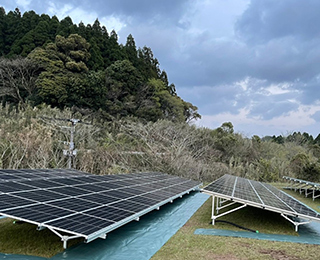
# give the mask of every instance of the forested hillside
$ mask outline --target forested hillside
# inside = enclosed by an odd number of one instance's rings
[[[176,122],[184,122],[200,117],[195,106],[183,100],[177,95],[174,84],[170,84],[166,72],[160,69],[158,61],[149,47],[137,48],[133,36],[129,34],[125,45],[119,44],[117,35],[115,31],[110,32],[96,20],[93,25],[74,24],[69,16],[60,21],[55,16],[51,17],[45,14],[39,15],[32,11],[21,14],[19,10],[6,12],[3,8],[0,8],[0,97],[3,105],[7,103],[16,104],[30,104],[34,106],[45,103],[57,108],[71,107],[85,114],[95,112],[105,119],[111,120],[128,116],[132,116],[149,121],[155,121],[159,119],[166,119]]]
[[[211,181],[226,173],[263,181],[279,181],[285,175],[320,182],[320,134],[315,138],[307,133],[295,132],[287,136],[246,137],[234,132],[232,122],[224,123],[216,129],[199,128],[185,123],[200,117],[195,106],[181,99],[177,94],[174,85],[169,83],[166,72],[160,70],[159,63],[149,47],[137,48],[133,36],[129,35],[125,45],[119,44],[116,32],[109,32],[96,20],[93,25],[75,25],[69,17],[62,20],[44,14],[39,15],[32,11],[21,14],[18,9],[7,13],[0,7],[0,97],[2,104],[0,108],[0,168],[62,168],[67,166],[67,158],[63,157],[64,141],[69,141],[69,134],[64,121],[55,120],[51,121],[45,118],[80,118],[91,125],[79,124],[76,128],[75,140],[78,152],[74,165],[78,169],[97,174],[107,174],[143,171],[159,171],[205,181]]]

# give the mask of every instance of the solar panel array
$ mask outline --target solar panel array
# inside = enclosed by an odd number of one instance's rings
[[[300,179],[290,177],[286,176],[283,176],[284,179],[290,181],[297,183],[304,184],[318,188],[320,188],[320,183],[317,183],[313,182]]]
[[[107,233],[116,228],[198,187],[200,183],[182,178],[161,173],[145,173],[110,175],[98,176],[74,170],[58,169],[50,169],[36,170],[25,169],[21,170],[0,170],[0,215],[6,216],[32,223],[41,227],[45,227],[83,237],[89,241],[93,240],[103,233]]]
[[[264,208],[273,211],[289,215],[291,216],[302,217],[313,219],[320,221],[319,213],[308,207],[304,204],[280,190],[266,183],[251,180],[226,174],[217,180],[202,189],[202,191],[206,193],[252,206]]]
[[[290,189],[295,191],[299,191],[301,195],[303,191],[304,192],[306,197],[311,194],[312,195],[312,199],[314,200],[319,197],[320,197],[319,190],[320,192],[320,183],[317,183],[309,181],[303,180],[285,176],[283,176],[284,179],[288,181],[290,185],[284,188],[286,189]]]

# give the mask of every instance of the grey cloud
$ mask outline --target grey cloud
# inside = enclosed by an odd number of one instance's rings
[[[236,30],[238,34],[249,42],[254,43],[263,43],[270,40],[294,35],[295,37],[299,37],[305,39],[319,37],[320,30],[318,25],[320,21],[319,13],[320,3],[318,0],[280,0],[256,0],[251,2],[248,8],[238,21],[236,25]]]
[[[320,100],[320,81],[316,79],[313,79],[307,82],[303,82],[302,85],[301,83],[299,89],[301,92],[300,98],[299,99],[302,104],[308,105],[316,102]]]
[[[92,9],[98,12],[99,16],[110,15],[114,15],[134,18],[135,22],[142,23],[146,23],[155,22],[159,23],[159,27],[162,24],[172,23],[177,24],[182,15],[183,15],[191,0],[163,0],[159,1],[141,0],[108,0],[92,1],[82,0],[80,4],[89,9]],[[79,4],[79,1],[74,1],[74,5]]]
[[[250,116],[255,117],[255,116],[259,116],[264,120],[268,120],[281,115],[289,113],[290,111],[298,109],[299,105],[299,104],[288,101],[285,98],[284,100],[279,97],[275,98],[277,99],[272,98],[270,99],[264,99],[257,102],[253,105],[250,111]]]
[[[54,3],[55,6],[60,7],[66,4],[72,5],[74,7],[80,7],[89,12],[92,11],[97,12],[98,17],[113,15],[126,19],[131,18],[135,20],[135,23],[150,23],[154,22],[165,25],[169,23],[179,25],[179,21],[192,0],[163,0],[159,1],[141,0],[98,0],[94,1],[84,0],[53,0],[55,1],[32,0],[28,8],[41,13],[45,12],[50,2]],[[13,9],[18,6],[15,1],[4,0],[4,5]]]

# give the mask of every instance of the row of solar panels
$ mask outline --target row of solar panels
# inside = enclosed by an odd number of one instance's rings
[[[320,197],[320,183],[317,183],[299,179],[286,176],[282,177],[289,182],[289,186],[286,187],[286,189],[294,190],[295,191],[299,191],[301,195],[304,191],[304,193],[307,198],[310,194],[313,200],[314,200],[319,197]]]
[[[217,180],[202,189],[203,192],[211,195],[223,198],[244,204],[245,204],[292,216],[320,221],[319,213],[282,191],[268,184],[239,177],[226,174]]]
[[[111,175],[97,176],[73,170],[52,169],[50,170],[0,170],[0,214],[35,224],[41,227],[47,227],[51,229],[83,237],[89,241],[122,225],[172,200],[197,188],[200,183],[182,178],[161,173],[146,173]]]
[[[89,242],[169,202],[199,187],[200,183],[175,176],[155,172],[98,176],[74,170],[55,169],[31,170],[0,170],[0,215],[11,217],[35,224],[40,228],[46,227],[55,232],[65,232],[69,234],[85,238]],[[320,221],[319,214],[299,201],[291,197],[285,193],[268,184],[226,174],[201,190],[202,192],[228,200],[266,209],[283,214]]]
[[[304,184],[318,188],[320,188],[320,183],[317,183],[309,181],[296,178],[285,176],[283,176],[283,180],[284,179],[288,181],[291,181],[295,183]]]

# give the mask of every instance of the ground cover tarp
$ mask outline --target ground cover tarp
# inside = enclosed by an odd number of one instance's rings
[[[257,233],[245,231],[237,231],[218,229],[210,228],[212,229],[196,229],[194,233],[200,235],[212,235],[217,236],[236,237],[249,238],[256,239],[274,241],[289,242],[297,243],[314,244],[320,244],[320,222],[311,222],[311,223],[304,225],[299,226],[299,233],[298,231],[299,236],[281,235],[275,234],[271,234]]]
[[[148,260],[179,230],[198,209],[210,196],[197,192],[185,196],[181,199],[174,200],[172,204],[165,205],[158,211],[154,211],[144,216],[137,222],[132,222],[112,232],[108,235],[106,240],[99,239],[87,244],[80,244],[50,258],[50,260],[59,260],[63,259],[70,260],[128,260]],[[0,259],[27,260],[46,260],[44,258],[16,255],[0,254]]]

